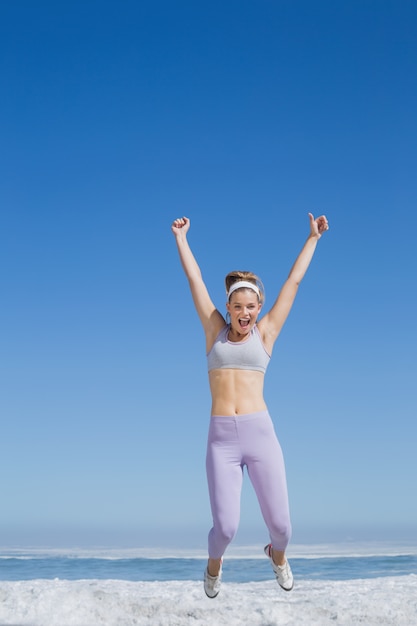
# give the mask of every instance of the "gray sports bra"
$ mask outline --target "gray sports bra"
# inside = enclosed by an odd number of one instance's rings
[[[257,326],[254,326],[247,339],[241,342],[233,342],[228,340],[228,334],[230,329],[230,325],[226,325],[220,332],[217,337],[212,348],[207,355],[208,371],[215,369],[239,369],[259,371],[265,373],[270,360],[270,355],[265,348]]]

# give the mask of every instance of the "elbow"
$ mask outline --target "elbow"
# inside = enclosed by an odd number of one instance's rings
[[[303,277],[302,275],[290,275],[288,279],[288,283],[295,289],[298,289]]]

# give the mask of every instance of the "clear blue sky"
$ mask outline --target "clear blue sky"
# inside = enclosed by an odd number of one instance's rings
[[[191,220],[190,241],[216,305],[224,311],[223,276],[232,269],[251,269],[263,277],[270,306],[308,233],[308,211],[327,214],[331,229],[321,240],[290,317],[276,345],[266,381],[266,397],[286,458],[295,542],[353,539],[417,539],[416,460],[417,420],[417,306],[415,240],[417,229],[417,4],[412,0],[356,0],[158,1],[14,1],[0,5],[1,116],[0,269],[0,544],[109,543],[120,545],[205,545],[210,520],[204,463],[210,404],[202,333],[180,267],[170,226],[174,218],[186,214]],[[263,542],[267,536],[248,480],[243,491],[241,527],[236,542]]]

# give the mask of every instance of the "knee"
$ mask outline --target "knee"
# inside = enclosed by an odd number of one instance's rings
[[[269,529],[270,534],[272,542],[274,549],[280,550],[284,550],[287,546],[290,541],[292,533],[292,529],[291,524],[289,520],[282,520],[278,522],[273,524]]]
[[[236,534],[237,530],[237,524],[230,522],[219,522],[215,527],[215,532],[217,536],[221,543],[225,544],[229,544],[233,539]]]
[[[209,556],[212,558],[220,558],[224,553],[227,547],[232,541],[237,530],[236,526],[228,524],[215,523],[211,529],[209,535]]]

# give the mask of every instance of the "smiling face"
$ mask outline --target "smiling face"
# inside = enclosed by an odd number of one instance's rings
[[[258,299],[257,294],[251,289],[247,288],[237,289],[237,290],[231,294],[230,300],[226,303],[227,310],[230,315],[231,330],[241,335],[249,334],[255,324],[262,306]]]

